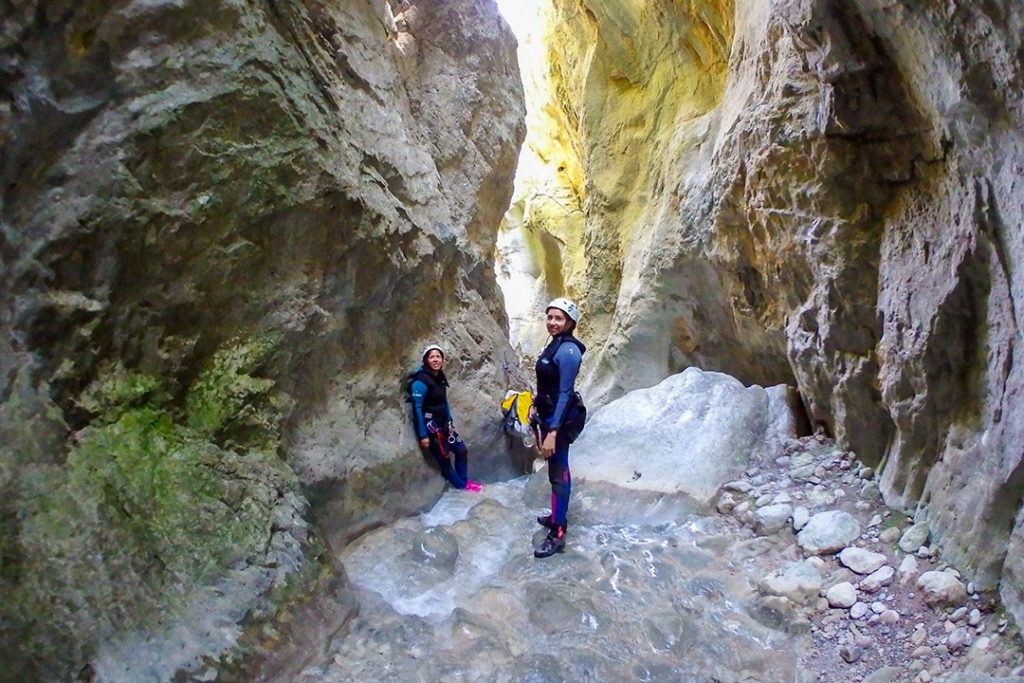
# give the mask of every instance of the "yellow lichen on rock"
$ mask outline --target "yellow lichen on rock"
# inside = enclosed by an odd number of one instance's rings
[[[532,38],[534,54],[525,59],[520,49],[528,107],[528,132],[517,175],[517,193],[503,231],[521,231],[520,238],[506,236],[499,244],[499,262],[515,258],[509,253],[519,246],[527,271],[537,276],[527,296],[521,287],[513,287],[520,299],[509,302],[513,341],[534,345],[529,325],[519,334],[517,323],[544,298],[562,293],[580,298],[587,314],[588,336],[602,340],[607,337],[624,278],[630,258],[646,260],[650,251],[636,236],[645,234],[662,207],[657,199],[680,155],[665,150],[685,151],[686,139],[677,134],[716,106],[722,97],[733,31],[732,1],[586,3],[582,0],[556,0],[542,13],[543,55],[536,55],[536,39]]]

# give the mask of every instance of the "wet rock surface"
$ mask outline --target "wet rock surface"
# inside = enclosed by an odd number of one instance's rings
[[[906,530],[912,521],[861,493],[864,469],[853,456],[823,437],[790,438],[750,459],[739,478],[724,483],[718,494],[739,503],[725,512],[696,513],[685,496],[632,489],[589,477],[576,467],[567,552],[539,561],[531,554],[546,532],[533,519],[543,508],[547,487],[546,472],[485,488],[480,494],[450,490],[433,510],[363,536],[341,554],[360,602],[360,615],[331,644],[324,660],[304,669],[297,681],[339,681],[371,679],[505,681],[636,680],[922,683],[929,680],[968,681],[1010,680],[1024,672],[1020,635],[989,597],[967,591],[932,607],[913,579],[895,580],[912,575],[907,559],[926,573],[941,574],[940,587],[959,580],[937,552],[905,555],[887,529]],[[800,547],[792,525],[772,533],[758,523],[756,500],[766,497],[805,505],[811,517],[839,511],[855,522],[861,531],[839,550],[820,553]],[[422,558],[425,538],[437,539],[455,565],[440,571]],[[797,482],[789,476],[792,460],[819,470],[818,482]]]

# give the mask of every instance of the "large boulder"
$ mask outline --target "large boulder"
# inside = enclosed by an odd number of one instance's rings
[[[720,487],[741,474],[752,456],[765,441],[768,422],[768,396],[761,387],[745,387],[735,379],[719,373],[709,373],[690,368],[647,389],[636,390],[598,410],[592,417],[572,450],[574,476],[587,481],[600,481],[631,489],[686,496],[699,510],[707,510]]]

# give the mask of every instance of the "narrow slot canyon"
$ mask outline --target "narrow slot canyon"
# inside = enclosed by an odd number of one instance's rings
[[[0,520],[0,679],[15,681],[678,681],[748,683],[1007,683],[1024,680],[1024,371],[1020,305],[1024,298],[1024,7],[1016,0],[278,0],[34,1],[0,5]],[[582,343],[575,385],[587,407],[587,425],[546,464],[542,362],[555,362],[563,322]],[[430,348],[439,350],[452,421],[440,434],[468,447],[468,474],[420,433],[417,376],[431,399]],[[540,433],[502,414],[502,397],[526,390],[537,403]],[[547,557],[534,554],[553,537],[565,542]]]

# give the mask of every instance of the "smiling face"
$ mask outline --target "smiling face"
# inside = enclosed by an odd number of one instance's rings
[[[572,322],[565,312],[560,309],[552,307],[547,309],[546,314],[546,327],[548,334],[553,337],[571,329]]]
[[[440,351],[436,349],[429,351],[425,358],[425,366],[434,373],[438,372],[442,367],[444,362],[444,358]]]

